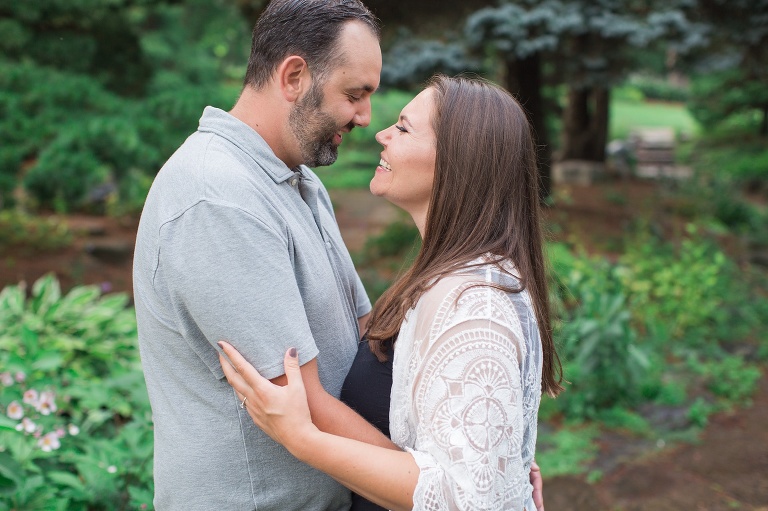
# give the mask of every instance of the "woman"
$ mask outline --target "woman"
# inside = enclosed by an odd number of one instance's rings
[[[255,423],[299,459],[325,472],[366,499],[388,509],[460,510],[471,509],[534,510],[529,473],[535,450],[537,412],[542,390],[554,396],[561,391],[561,371],[551,334],[539,216],[536,152],[524,111],[506,91],[483,81],[439,76],[403,109],[398,123],[376,135],[384,150],[370,186],[373,194],[384,197],[410,213],[424,241],[412,268],[381,297],[374,307],[367,335],[371,352],[383,361],[394,347],[389,425],[392,440],[405,451],[393,451],[321,432],[311,422],[295,349],[286,354],[287,387],[278,387],[261,377],[230,345],[220,343],[237,370],[221,359],[228,380],[242,396]]]

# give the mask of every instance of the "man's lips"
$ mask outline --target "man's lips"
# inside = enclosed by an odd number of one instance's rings
[[[332,139],[332,143],[337,146],[341,144],[342,140],[342,135],[339,133],[335,133]]]

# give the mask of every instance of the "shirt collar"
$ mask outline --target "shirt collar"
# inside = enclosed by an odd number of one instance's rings
[[[199,123],[198,131],[212,133],[224,138],[239,148],[245,153],[272,178],[275,183],[282,183],[301,171],[302,166],[292,169],[288,168],[283,161],[278,158],[270,147],[256,131],[240,120],[228,113],[218,108],[207,106],[204,111]]]

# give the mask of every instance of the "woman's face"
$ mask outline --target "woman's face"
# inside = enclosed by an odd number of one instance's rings
[[[425,220],[431,194],[435,170],[436,152],[436,138],[432,125],[434,105],[434,90],[428,87],[404,107],[397,123],[377,134],[376,139],[383,147],[380,164],[376,168],[375,175],[370,184],[370,191],[374,195],[383,197],[411,214],[418,225],[420,220]]]

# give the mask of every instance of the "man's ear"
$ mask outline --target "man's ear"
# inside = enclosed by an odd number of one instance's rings
[[[302,57],[294,55],[286,58],[280,65],[277,70],[277,79],[281,92],[286,100],[290,102],[295,102],[302,94],[308,90],[311,84],[311,78],[307,63]]]

